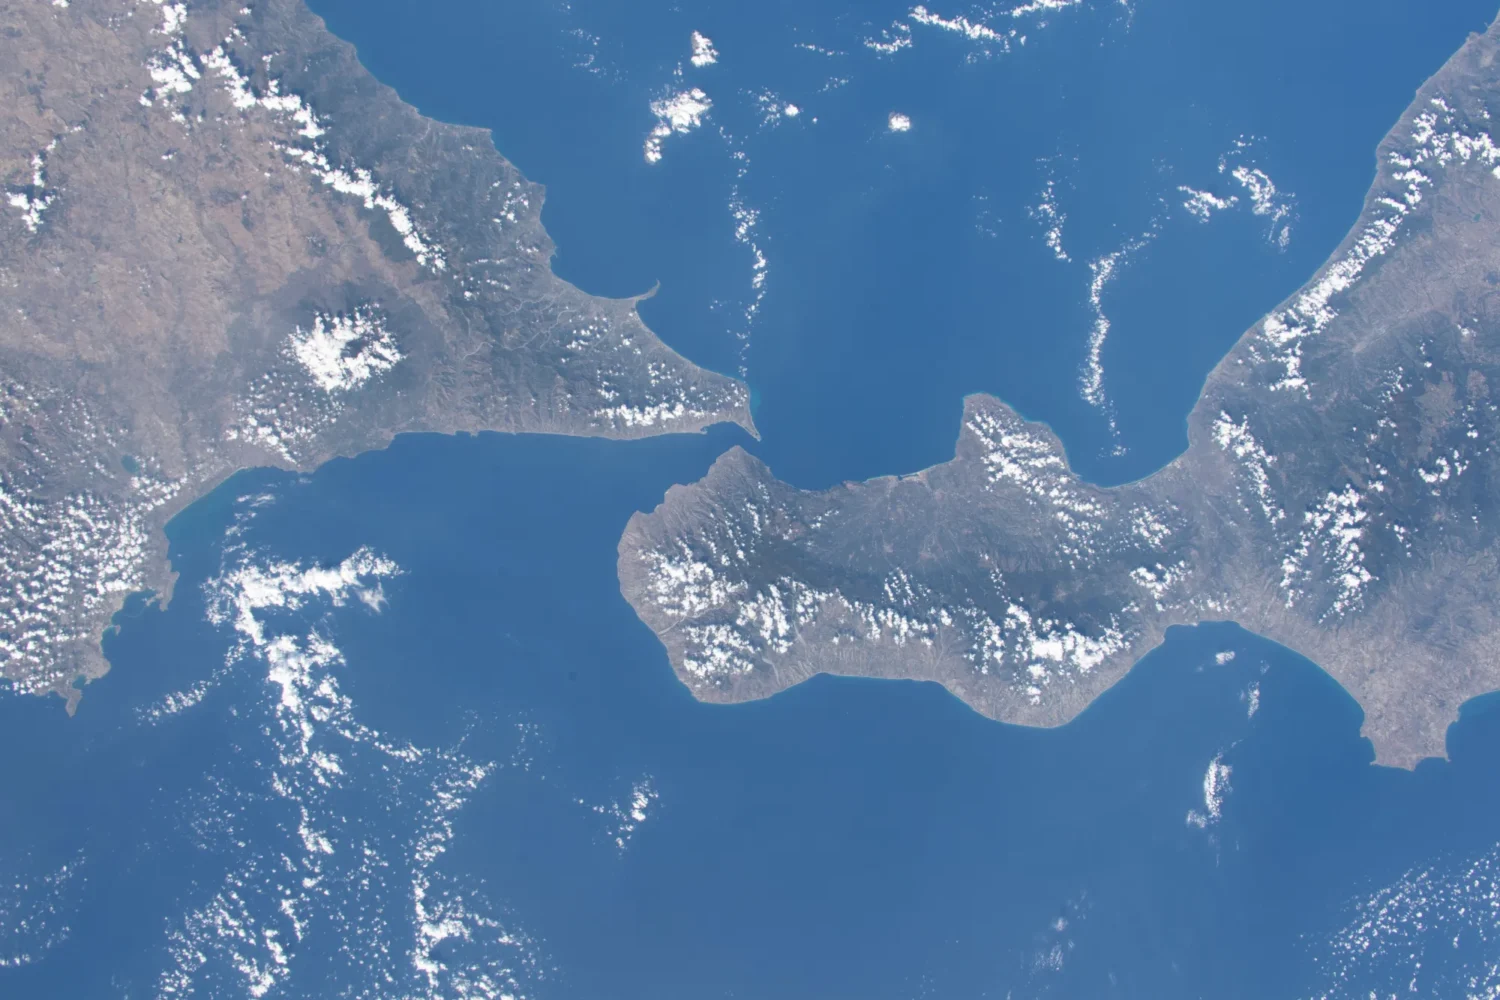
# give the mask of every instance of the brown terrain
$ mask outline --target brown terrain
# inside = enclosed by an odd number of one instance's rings
[[[968,398],[954,460],[918,473],[809,492],[792,489],[741,448],[729,452],[697,484],[672,489],[656,512],[635,516],[619,544],[619,577],[626,598],[660,637],[680,677],[700,699],[729,701],[768,696],[818,672],[934,680],[991,718],[1042,727],[1066,723],[1118,680],[1176,624],[1232,619],[1315,660],[1359,701],[1378,762],[1406,768],[1445,752],[1445,735],[1464,701],[1500,688],[1500,453],[1500,409],[1491,389],[1500,377],[1500,152],[1491,136],[1490,108],[1500,97],[1500,26],[1473,37],[1423,86],[1377,150],[1375,176],[1359,218],[1342,245],[1303,287],[1248,331],[1211,374],[1189,419],[1189,449],[1153,476],[1118,488],[1099,488],[1073,475],[1057,437],[989,396]]]
[[[299,0],[175,3],[158,0],[0,0],[0,484],[0,675],[21,691],[79,697],[79,682],[104,673],[99,636],[128,593],[145,590],[169,598],[172,583],[162,526],[178,511],[240,468],[311,469],[333,457],[382,447],[400,432],[482,430],[630,437],[697,430],[723,420],[751,427],[745,387],[681,359],[640,323],[634,303],[588,296],[550,273],[551,243],[541,225],[542,192],[495,151],[488,132],[426,120],[375,79]]]

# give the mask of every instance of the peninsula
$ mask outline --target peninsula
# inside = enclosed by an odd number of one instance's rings
[[[1490,106],[1500,104],[1500,26],[1473,37],[1428,81],[1378,148],[1376,175],[1353,231],[1304,286],[1246,333],[1208,378],[1191,417],[1187,452],[1145,480],[1106,490],[1073,475],[1057,437],[986,395],[967,398],[954,459],[921,472],[808,492],[789,487],[741,448],[726,453],[699,483],[672,488],[655,512],[634,516],[620,542],[618,569],[623,595],[660,638],[680,679],[702,700],[733,701],[764,697],[818,673],[936,680],[987,717],[1038,727],[1064,724],[1125,674],[1174,624],[1230,619],[1316,660],[1358,700],[1379,763],[1404,767],[1445,752],[1445,732],[1465,700],[1500,687],[1500,395],[1500,147],[1492,140]]]
[[[551,274],[552,245],[540,222],[543,192],[496,152],[488,132],[426,120],[362,68],[354,53],[298,0],[0,0],[0,508],[0,677],[22,692],[63,694],[72,708],[84,681],[107,670],[98,639],[127,593],[148,590],[167,600],[172,581],[162,529],[169,517],[237,470],[260,465],[307,471],[334,457],[382,447],[397,433],[495,430],[633,438],[733,421],[753,431],[744,384],[685,362],[641,323],[634,302],[591,297]]]

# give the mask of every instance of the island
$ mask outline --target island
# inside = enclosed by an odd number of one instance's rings
[[[380,448],[402,432],[505,431],[631,438],[735,422],[754,433],[745,385],[685,361],[661,342],[637,316],[637,301],[595,298],[552,275],[553,246],[540,222],[543,191],[498,154],[487,131],[429,121],[374,78],[299,0],[10,0],[0,13],[0,433],[0,677],[21,693],[60,693],[72,709],[84,682],[106,672],[99,637],[130,592],[149,591],[165,603],[173,582],[163,527],[170,517],[237,470],[260,465],[308,471],[332,458]]]
[[[935,680],[986,717],[1035,727],[1065,724],[1120,678],[1175,625],[1229,619],[1313,659],[1359,701],[1378,763],[1405,768],[1445,753],[1445,735],[1464,701],[1500,687],[1500,235],[1500,147],[1492,140],[1489,104],[1500,104],[1500,27],[1469,40],[1422,88],[1378,148],[1376,175],[1354,229],[1305,285],[1246,332],[1208,378],[1189,420],[1189,448],[1174,461],[1140,482],[1104,489],[1075,476],[1054,433],[987,395],[966,398],[954,459],[926,470],[809,492],[790,487],[742,448],[730,451],[696,484],[673,487],[657,509],[634,516],[619,543],[618,574],[624,596],[664,645],[676,673],[699,699],[727,702],[766,697],[818,673]]]

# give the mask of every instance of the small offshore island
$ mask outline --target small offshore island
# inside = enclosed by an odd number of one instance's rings
[[[147,589],[168,600],[172,582],[163,527],[174,514],[239,469],[260,465],[307,471],[332,458],[382,447],[397,433],[494,430],[633,438],[735,421],[754,433],[744,384],[701,369],[669,350],[638,318],[634,301],[591,297],[551,274],[553,246],[541,224],[542,192],[496,152],[488,132],[426,120],[375,79],[299,0],[24,0],[0,5],[0,65],[6,66],[0,140],[0,369],[0,676],[21,692],[62,694],[72,709],[83,681],[106,672],[98,638],[128,593]]]
[[[1049,727],[1070,721],[1178,624],[1231,619],[1316,661],[1361,704],[1378,763],[1404,768],[1445,753],[1445,734],[1465,701],[1500,687],[1500,513],[1497,509],[1500,347],[1500,147],[1491,139],[1489,102],[1500,97],[1499,22],[1472,38],[1428,81],[1378,148],[1376,176],[1355,227],[1307,284],[1250,330],[1212,372],[1190,417],[1188,451],[1147,479],[1105,490],[1072,474],[1056,435],[989,396],[968,397],[954,460],[916,473],[809,492],[790,487],[742,448],[723,455],[701,482],[672,488],[655,512],[635,515],[620,541],[618,569],[623,595],[663,642],[678,675],[700,700],[737,701],[768,696],[819,673],[936,680],[987,717]]]

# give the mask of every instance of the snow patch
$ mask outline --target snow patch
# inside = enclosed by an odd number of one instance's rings
[[[331,394],[350,391],[364,384],[376,376],[393,368],[403,357],[393,337],[385,327],[383,314],[371,307],[361,306],[349,314],[316,313],[310,329],[296,328],[290,338],[290,352],[324,392]]]

